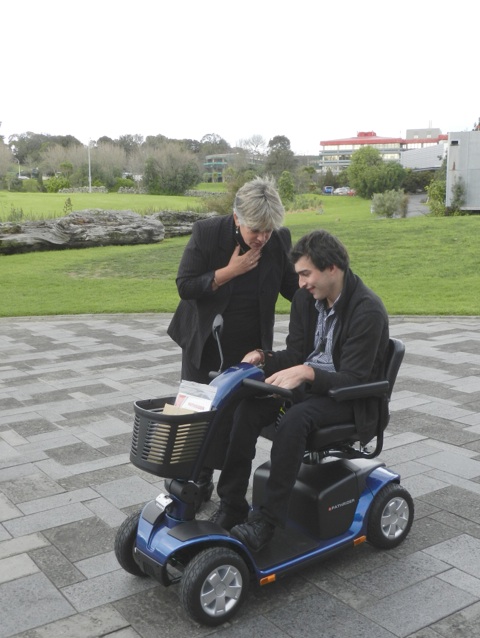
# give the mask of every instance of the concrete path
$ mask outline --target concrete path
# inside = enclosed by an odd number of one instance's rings
[[[245,605],[232,623],[214,630],[194,624],[183,614],[176,585],[166,589],[152,580],[133,577],[120,569],[112,552],[116,530],[128,514],[159,493],[163,482],[128,463],[134,400],[175,394],[179,383],[179,351],[166,334],[169,315],[122,315],[38,318],[0,319],[0,638],[94,638],[107,635],[118,638],[189,638],[217,634],[227,637],[296,638],[301,636],[347,638],[470,638],[480,635],[480,318],[394,317],[391,321],[391,334],[404,340],[408,349],[391,402],[392,416],[381,458],[399,474],[415,500],[416,518],[408,539],[394,551],[381,551],[364,544],[263,588],[252,587]],[[276,347],[283,345],[288,319],[282,316],[276,323]],[[256,460],[260,464],[269,454],[266,440]],[[212,502],[202,514],[206,517],[214,506]]]

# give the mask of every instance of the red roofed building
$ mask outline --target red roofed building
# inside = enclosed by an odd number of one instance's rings
[[[378,136],[374,131],[364,132],[359,132],[356,137],[341,139],[328,140],[320,142],[321,147],[317,169],[324,174],[329,168],[335,175],[347,168],[350,163],[352,154],[357,150],[365,146],[370,146],[377,149],[385,161],[395,161],[400,163],[404,152],[409,150],[425,148],[441,144],[448,139],[448,135],[443,135],[439,129],[408,129],[405,138],[397,137],[393,138]]]

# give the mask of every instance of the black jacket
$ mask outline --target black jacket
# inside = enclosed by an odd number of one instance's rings
[[[222,314],[229,303],[232,291],[231,281],[222,286],[217,290],[212,292],[212,283],[215,270],[223,267],[228,264],[235,247],[233,215],[210,218],[196,222],[193,226],[191,237],[186,247],[180,263],[176,281],[181,300],[167,331],[169,335],[186,353],[196,367],[200,367],[203,348],[210,334],[214,317],[218,314]],[[272,349],[276,301],[279,293],[290,301],[298,287],[298,278],[289,260],[288,254],[291,247],[291,234],[286,227],[274,232],[262,251],[262,255],[258,266],[259,272],[261,347],[266,350]]]
[[[349,269],[345,274],[344,288],[335,310],[338,316],[334,331],[333,342],[333,360],[336,372],[328,372],[314,368],[316,378],[307,388],[308,392],[324,395],[332,388],[374,381],[384,378],[385,367],[389,336],[388,315],[380,298],[371,290]],[[295,295],[292,303],[288,336],[285,350],[268,354],[266,358],[265,373],[267,378],[275,371],[304,363],[309,354],[314,350],[314,340],[318,314],[313,296],[304,289],[300,289]],[[363,444],[374,438],[380,406],[379,398],[354,401],[355,423]]]

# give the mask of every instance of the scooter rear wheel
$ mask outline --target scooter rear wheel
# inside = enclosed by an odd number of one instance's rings
[[[414,512],[414,506],[412,497],[406,489],[397,483],[389,483],[383,487],[375,497],[370,509],[367,531],[367,541],[378,548],[389,549],[397,546],[403,541],[409,532],[413,522]]]
[[[141,514],[141,510],[130,515],[120,526],[117,532],[115,540],[114,549],[117,560],[123,569],[132,575],[145,577],[146,575],[141,569],[134,559],[134,552],[138,523]]]
[[[248,568],[241,556],[228,548],[214,547],[205,550],[196,555],[188,564],[183,574],[181,582],[181,598],[184,608],[191,618],[205,625],[217,626],[231,619],[237,612],[244,600],[248,591],[250,575]]]

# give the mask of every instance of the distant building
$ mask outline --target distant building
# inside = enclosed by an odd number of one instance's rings
[[[205,155],[205,160],[203,164],[205,173],[207,174],[206,181],[217,182],[223,182],[224,171],[230,166],[234,167],[243,166],[253,167],[263,164],[264,160],[263,156],[256,156],[245,151],[237,151],[228,153],[209,155]]]
[[[480,130],[476,130],[468,132],[453,132],[448,135],[446,188],[446,207],[451,206],[454,195],[453,188],[456,184],[462,184],[464,191],[465,203],[460,209],[475,212],[480,212]]]
[[[321,148],[317,164],[317,169],[324,174],[329,168],[335,175],[348,168],[353,153],[364,146],[370,146],[378,150],[384,161],[394,161],[402,163],[402,157],[406,151],[421,150],[432,147],[437,154],[443,153],[443,145],[440,149],[439,144],[445,142],[448,136],[441,133],[440,129],[412,129],[408,130],[405,138],[397,137],[393,138],[378,136],[374,131],[364,132],[359,132],[356,137],[321,141]]]
[[[429,171],[438,170],[441,166],[446,155],[447,149],[447,141],[441,141],[435,145],[417,149],[405,150],[401,155],[400,162],[403,167],[415,171]]]

